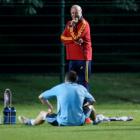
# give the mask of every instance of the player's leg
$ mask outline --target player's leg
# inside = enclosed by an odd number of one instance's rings
[[[44,123],[45,120],[48,113],[49,112],[43,111],[41,111],[38,116],[34,119],[30,119],[23,116],[19,116],[18,118],[20,123],[28,125],[38,125]]]
[[[33,125],[38,125],[44,123],[47,115],[49,113],[45,111],[41,111],[38,116],[34,119]]]
[[[89,106],[90,110],[91,110],[90,117],[94,122],[96,119],[96,111],[94,107],[95,106],[90,105],[92,106]]]
[[[70,60],[69,63],[68,67],[68,71],[75,71],[78,75],[77,71],[78,73],[77,68],[77,61],[75,60]]]
[[[84,68],[84,78],[83,82],[84,82],[86,88],[89,90],[90,86],[89,88],[89,80],[91,73],[91,61],[85,61]]]
[[[90,119],[90,115],[92,110],[87,106],[83,106],[83,110],[85,115],[85,124],[91,124],[92,123],[92,119]]]
[[[86,117],[87,118],[91,118],[91,119],[93,122],[96,118],[96,112],[93,106],[94,105],[88,105],[90,106],[85,106],[83,107],[84,113]]]
[[[50,124],[54,126],[62,126],[58,124],[60,123],[57,122],[57,114],[53,113],[52,114],[48,114],[46,117],[46,121]]]
[[[85,61],[83,60],[72,60],[70,61],[69,62],[69,71],[73,70],[74,71],[77,73],[78,77],[78,81],[77,82],[82,85],[86,87],[87,87],[85,81]]]
[[[93,121],[88,123],[93,123],[95,125],[100,123],[101,121],[96,118],[96,111],[93,105],[88,105],[90,106],[85,106],[83,107],[84,113],[86,117],[86,119],[87,119],[91,118],[90,119]],[[85,124],[86,122],[86,120],[85,120]]]
[[[91,61],[85,61],[83,60],[78,62],[81,62],[77,65],[79,66],[78,73],[78,83],[83,85],[83,86],[87,88],[88,91],[89,89],[89,78],[91,74]]]

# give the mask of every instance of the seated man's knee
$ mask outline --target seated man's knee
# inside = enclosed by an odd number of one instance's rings
[[[87,105],[89,106],[84,106],[83,109],[86,110],[90,110],[94,109],[93,105]]]
[[[88,108],[94,110],[94,109],[93,105],[89,105]]]
[[[47,112],[45,111],[41,111],[40,114],[39,114],[42,119],[45,119],[47,115]]]

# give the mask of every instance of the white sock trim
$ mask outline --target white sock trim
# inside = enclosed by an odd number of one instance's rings
[[[35,120],[33,119],[30,120],[31,124],[31,125],[35,125]]]

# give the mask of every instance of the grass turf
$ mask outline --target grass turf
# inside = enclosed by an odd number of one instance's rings
[[[103,74],[93,74],[90,79],[91,91],[95,97],[97,101],[96,107],[97,113],[101,113],[108,116],[122,116],[126,115],[134,117],[134,120],[129,122],[114,122],[102,123],[96,126],[91,125],[87,125],[76,127],[54,127],[46,123],[40,126],[31,127],[22,125],[17,121],[17,125],[0,125],[0,139],[9,140],[31,140],[50,139],[54,140],[59,139],[63,140],[67,139],[74,140],[80,139],[81,140],[86,140],[84,139],[91,140],[95,139],[102,140],[109,140],[107,139],[116,140],[120,139],[123,140],[135,140],[139,139],[140,133],[140,103],[140,93],[139,95],[140,87],[140,73],[107,73]],[[3,93],[5,88],[10,88],[13,93],[13,104],[17,111],[17,115],[24,115],[29,117],[33,117],[37,115],[40,110],[45,110],[46,108],[45,106],[41,105],[37,98],[40,93],[45,90],[50,88],[55,85],[59,83],[59,77],[57,76],[44,75],[24,74],[4,74],[0,76],[0,107],[1,115],[2,117],[3,101]]]
[[[93,94],[97,101],[97,103],[108,103],[129,102],[136,103],[140,103],[140,93],[139,95],[140,87],[140,73],[104,73],[100,74],[100,73],[92,74],[92,75],[90,79],[90,92]],[[0,102],[2,105],[3,99],[3,93],[5,89],[6,88],[10,88],[13,93],[13,102],[18,104],[19,103],[25,103],[38,102],[38,95],[45,90],[46,90],[59,83],[59,76],[50,75],[44,74],[40,75],[30,74],[1,74],[0,77]]]
[[[140,105],[132,104],[119,104],[115,105],[109,104],[111,105],[104,104],[106,105],[101,104],[103,105],[98,105],[96,106],[98,114],[99,113],[101,113],[107,116],[130,116],[134,117],[134,121],[122,122],[105,122],[98,125],[91,125],[93,124],[88,125],[72,127],[55,127],[45,123],[43,125],[37,126],[26,126],[21,124],[17,121],[16,125],[0,125],[0,139],[9,140],[37,140],[44,139],[59,140],[57,139],[66,140],[76,140],[78,139],[83,140],[87,139],[88,140],[92,140],[95,138],[99,140],[109,140],[107,139],[116,140],[120,139],[123,140],[134,140],[139,139],[140,133],[140,124],[139,126],[140,120]],[[17,112],[17,116],[21,114],[32,118],[38,114],[40,110],[44,110],[46,108],[44,105],[36,104],[34,105],[16,105]]]

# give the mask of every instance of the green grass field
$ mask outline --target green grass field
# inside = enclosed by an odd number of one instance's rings
[[[140,73],[130,74],[132,73],[126,73],[118,74],[120,73],[113,74],[108,73],[104,74],[96,74],[92,75],[90,82],[91,86],[91,91],[94,95],[97,101],[96,105],[95,105],[97,113],[103,114],[107,116],[131,116],[135,119],[133,121],[125,122],[108,122],[102,123],[98,125],[87,125],[76,127],[55,127],[50,125],[46,123],[42,125],[30,127],[31,126],[26,126],[19,124],[18,119],[16,125],[0,125],[0,140],[32,140],[49,139],[56,140],[60,139],[63,140],[67,139],[74,140],[80,139],[81,140],[91,140],[95,139],[100,140],[109,140],[107,139],[116,140],[120,139],[123,140],[135,140],[139,139],[140,135]],[[0,114],[2,118],[3,102],[3,92],[5,88],[10,88],[13,93],[13,104],[17,111],[17,115],[24,115],[33,118],[38,114],[40,110],[44,110],[47,108],[39,103],[37,96],[43,91],[59,83],[59,79],[58,76],[38,75],[31,74],[27,75],[23,75],[17,74],[13,75],[9,74],[10,75],[0,75],[0,109],[1,113]],[[51,102],[55,103],[54,101]]]
[[[134,119],[133,121],[125,122],[105,122],[95,126],[96,125],[87,125],[76,127],[55,127],[50,125],[46,123],[42,125],[38,126],[27,126],[20,124],[19,124],[18,120],[16,125],[0,125],[0,139],[7,140],[33,140],[46,139],[59,140],[57,139],[66,140],[64,139],[71,140],[76,140],[78,139],[83,140],[87,139],[88,140],[92,140],[95,138],[99,140],[109,140],[107,139],[116,140],[120,139],[123,140],[135,140],[139,139],[140,133],[140,105],[132,104],[124,104],[112,105],[110,104],[106,105],[101,104],[103,105],[97,105],[96,107],[98,111],[98,113],[103,113],[104,115],[111,116],[122,116],[131,115]],[[17,116],[23,114],[31,118],[35,116],[40,110],[45,109],[45,106],[35,104],[34,106],[28,105],[16,105],[17,112]]]

